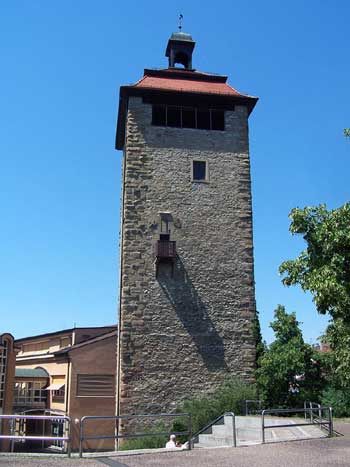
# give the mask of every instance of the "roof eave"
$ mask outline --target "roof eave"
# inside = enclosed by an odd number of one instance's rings
[[[116,136],[115,145],[115,150],[123,150],[125,144],[126,116],[128,105],[128,100],[130,96],[141,97],[148,95],[173,95],[180,94],[182,95],[187,94],[191,96],[216,98],[222,100],[226,100],[233,103],[239,103],[247,106],[249,116],[258,101],[257,97],[241,95],[229,95],[210,93],[201,93],[150,88],[131,86],[123,86],[120,88],[119,101],[119,105]]]
[[[21,343],[25,341],[34,339],[46,337],[50,337],[55,335],[59,335],[74,332],[72,331],[82,330],[110,328],[114,327],[117,328],[117,325],[113,325],[109,326],[96,326],[78,327],[70,328],[53,332],[50,332],[31,336],[23,337],[25,338],[16,339],[14,343],[16,344]]]

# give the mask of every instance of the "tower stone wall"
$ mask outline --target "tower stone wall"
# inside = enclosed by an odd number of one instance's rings
[[[250,165],[248,143],[248,110],[246,105],[236,105],[225,112],[225,131],[217,131],[152,126],[152,106],[140,97],[131,96],[128,100],[125,129],[121,247],[121,278],[119,324],[119,399],[118,414],[158,413],[171,410],[184,399],[213,392],[228,376],[235,376],[251,382],[255,365],[255,344],[252,325],[255,315]],[[161,218],[165,214],[169,222],[171,240],[176,242],[177,257],[174,263],[156,263],[155,248],[160,235]],[[208,181],[192,182],[192,160],[206,161],[209,175]]]

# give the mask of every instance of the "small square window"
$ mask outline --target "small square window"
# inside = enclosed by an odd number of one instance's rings
[[[192,172],[192,179],[195,181],[205,181],[208,179],[207,168],[207,162],[205,161],[193,161]]]

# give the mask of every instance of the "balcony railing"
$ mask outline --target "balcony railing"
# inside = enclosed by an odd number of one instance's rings
[[[157,243],[157,249],[156,253],[157,259],[175,259],[176,257],[176,241],[165,241],[159,240]]]

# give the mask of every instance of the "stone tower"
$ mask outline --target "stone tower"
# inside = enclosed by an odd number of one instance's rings
[[[195,44],[190,35],[178,32],[171,35],[166,50],[170,67],[160,70],[145,69],[143,78],[133,85],[121,87],[120,94],[116,148],[124,151],[122,205],[119,326],[118,414],[157,413],[173,410],[176,404],[183,399],[212,392],[230,375],[252,381],[255,364],[255,343],[251,326],[256,314],[254,289],[251,191],[248,139],[248,118],[258,99],[240,93],[227,84],[227,77],[199,72],[192,68],[192,54]]]

